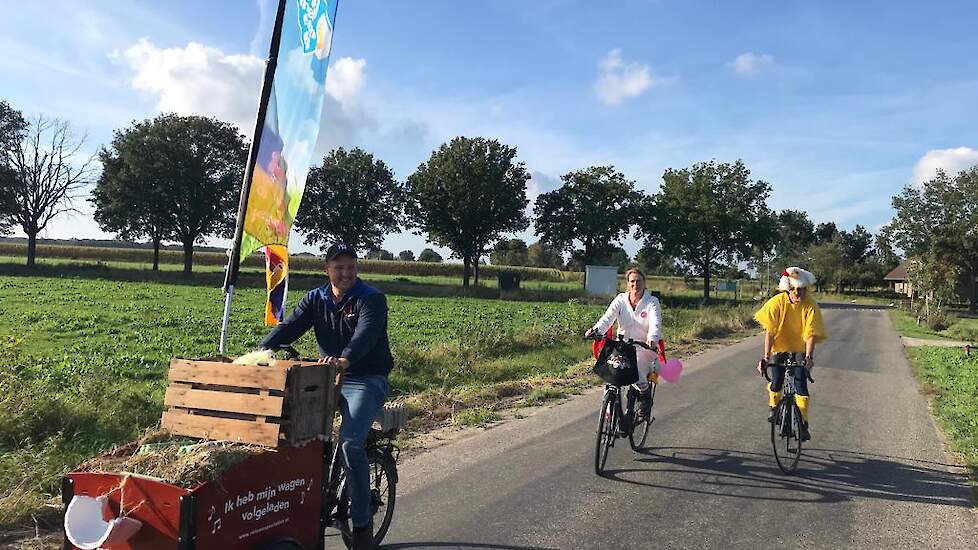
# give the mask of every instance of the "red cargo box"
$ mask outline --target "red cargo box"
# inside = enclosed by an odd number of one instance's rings
[[[142,522],[142,526],[125,542],[111,545],[109,550],[216,549],[264,550],[289,541],[306,549],[322,547],[321,513],[324,442],[312,441],[302,446],[277,448],[251,457],[231,467],[217,480],[202,483],[190,490],[146,477],[123,473],[72,472],[66,477],[63,492],[66,504],[75,496],[106,497],[113,517],[127,516]],[[77,548],[65,537],[65,549]]]

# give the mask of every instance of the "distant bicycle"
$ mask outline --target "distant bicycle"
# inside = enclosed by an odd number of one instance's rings
[[[601,409],[599,413],[594,467],[596,475],[602,476],[608,456],[617,439],[628,437],[631,450],[638,451],[644,447],[651,425],[654,421],[652,414],[656,385],[652,384],[650,390],[650,404],[647,411],[640,411],[641,415],[635,416],[635,405],[638,393],[631,385],[634,381],[629,382],[630,378],[618,378],[614,374],[605,377],[605,386]],[[585,339],[604,340],[606,345],[629,345],[652,349],[644,343],[632,340],[614,339],[598,336]],[[628,387],[624,407],[622,401],[622,389],[624,385]],[[632,377],[637,379],[637,369]],[[623,370],[628,370],[627,364]]]
[[[800,435],[803,420],[800,410],[795,402],[794,369],[805,368],[803,364],[799,363],[794,354],[785,354],[789,356],[784,364],[769,364],[768,368],[786,370],[782,392],[782,397],[776,408],[773,421],[770,425],[772,446],[776,462],[783,473],[790,474],[796,471],[802,452],[803,441]],[[770,384],[771,380],[765,368],[764,376]],[[809,371],[807,375],[808,381],[815,383]]]

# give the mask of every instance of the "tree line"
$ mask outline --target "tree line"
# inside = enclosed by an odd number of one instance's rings
[[[804,211],[773,211],[766,205],[772,186],[752,177],[745,163],[708,161],[664,172],[660,189],[651,195],[635,189],[635,182],[613,166],[590,166],[561,175],[561,186],[538,196],[531,211],[526,187],[531,175],[514,148],[494,139],[459,137],[441,145],[402,182],[382,160],[359,148],[332,150],[308,174],[303,202],[294,224],[307,244],[324,248],[336,240],[345,241],[378,259],[394,259],[394,254],[380,249],[384,236],[406,229],[449,251],[463,263],[463,286],[479,279],[479,262],[487,256],[493,264],[580,268],[585,264],[641,265],[653,274],[702,276],[704,297],[709,297],[712,278],[745,275],[739,268],[746,262],[762,273],[765,265],[809,264],[825,283],[844,289],[879,282],[896,261],[890,233],[873,236],[860,226],[850,232],[838,231],[832,222],[815,226]],[[229,237],[233,231],[237,195],[247,156],[247,141],[234,126],[213,118],[165,114],[116,131],[111,142],[97,153],[102,172],[95,178],[92,158],[79,163],[65,122],[28,123],[5,103],[0,103],[2,142],[0,224],[21,226],[31,243],[51,218],[68,210],[84,186],[95,183],[90,198],[99,227],[128,241],[145,239],[153,243],[156,270],[160,243],[173,240],[184,245],[184,271],[192,270],[193,246],[208,237]],[[26,166],[31,151],[48,150],[39,138],[62,127],[62,141],[54,143],[52,156],[65,166],[52,176]],[[621,245],[631,234],[643,244],[633,262]],[[531,244],[507,236],[527,230],[532,221],[538,241]],[[25,199],[39,189],[49,195],[40,207]],[[435,251],[427,248],[416,260],[442,261]],[[412,251],[402,251],[397,257],[407,261],[415,259]],[[28,263],[34,263],[33,244],[29,244]],[[44,177],[56,183],[45,188]]]

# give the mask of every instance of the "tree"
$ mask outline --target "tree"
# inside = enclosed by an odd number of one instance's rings
[[[6,102],[0,101],[0,234],[5,234],[14,223],[13,216],[17,209],[17,196],[15,192],[15,185],[17,174],[12,165],[13,153],[24,138],[27,125],[22,113],[10,107]]]
[[[893,242],[894,244],[893,230],[889,225],[881,227],[874,239],[874,253],[880,262],[884,267],[884,271],[888,272],[899,265],[900,261],[899,255],[895,252]]]
[[[443,261],[443,257],[431,248],[425,248],[419,255],[417,261],[421,262],[440,263]]]
[[[407,185],[409,198],[406,208],[410,226],[427,235],[434,244],[448,248],[463,262],[463,286],[468,288],[472,265],[476,264],[475,278],[478,284],[478,259],[484,255],[489,244],[499,238],[501,234],[523,231],[529,224],[525,211],[528,201],[526,197],[526,183],[530,177],[523,163],[515,161],[517,150],[493,139],[457,137],[433,152],[428,162],[422,164],[408,179]]]
[[[375,260],[391,261],[395,259],[395,256],[390,252],[384,249],[378,249],[373,249],[367,252],[366,259]]]
[[[528,246],[527,251],[527,261],[528,265],[536,267],[563,268],[563,259],[560,252],[541,240]]]
[[[682,271],[677,265],[675,259],[669,257],[664,254],[660,246],[642,246],[636,255],[635,261],[644,272],[648,275],[673,276],[678,276],[682,275]]]
[[[655,196],[656,227],[643,230],[646,235],[658,233],[664,253],[692,267],[704,280],[703,294],[705,302],[709,300],[712,274],[716,268],[749,258],[755,244],[762,243],[765,250],[770,242],[770,225],[772,217],[765,202],[770,192],[770,185],[762,180],[750,180],[750,173],[741,160],[733,164],[710,162],[697,164],[682,170],[667,169],[663,176],[663,184],[659,193]]]
[[[184,253],[184,274],[192,271],[194,245],[210,235],[229,238],[233,235],[239,194],[247,153],[244,138],[233,125],[213,118],[164,114],[117,134],[123,149],[108,150],[109,161],[118,158],[125,168],[117,173],[114,166],[110,167],[110,177],[119,179],[104,187],[104,192],[93,197],[97,207],[103,209],[102,220],[121,233],[132,231],[154,238],[144,227],[142,231],[125,217],[110,215],[120,210],[119,203],[130,206],[138,213],[152,210],[155,216],[165,216],[163,235],[182,243]],[[148,198],[124,191],[130,178],[140,178],[139,190],[151,185],[153,189]]]
[[[804,255],[805,250],[815,242],[815,227],[806,212],[797,210],[782,210],[777,216],[777,232],[775,240],[775,251],[778,264],[790,265],[800,263],[799,261]]]
[[[824,223],[819,223],[815,230],[815,244],[820,244],[832,241],[839,233],[835,223],[833,222],[822,222]]]
[[[578,258],[585,264],[592,264],[605,248],[620,244],[623,237],[627,236],[634,222],[641,196],[634,188],[634,184],[612,166],[594,166],[584,169],[562,175],[563,185],[554,191],[542,194],[537,198],[534,210],[536,234],[544,241],[560,252],[573,252],[578,248],[574,243],[581,242],[582,249]]]
[[[20,140],[7,153],[7,178],[12,178],[4,192],[12,202],[8,219],[20,226],[28,238],[27,265],[35,265],[37,234],[46,228],[50,221],[61,214],[76,212],[74,202],[86,186],[90,184],[94,175],[94,156],[83,158],[81,152],[85,142],[85,136],[75,137],[69,123],[39,115],[25,125]]]
[[[591,258],[590,265],[601,265],[616,266],[621,271],[627,269],[631,262],[630,256],[622,247],[616,246],[609,246],[603,248]],[[583,250],[580,249],[572,251],[569,263],[574,270],[583,271],[589,263],[584,260],[585,254]]]
[[[808,251],[810,262],[808,269],[817,277],[816,289],[820,291],[834,284],[838,288],[842,272],[845,266],[845,254],[840,240],[838,236],[830,241],[814,245]]]
[[[398,259],[402,261],[415,261],[415,256],[412,250],[404,250],[398,253]]]
[[[907,185],[901,193],[892,199],[896,215],[890,226],[895,242],[910,256],[921,258],[938,258],[959,268],[966,281],[970,311],[978,310],[978,166],[974,166],[952,178],[942,170],[932,179],[923,183],[922,188]],[[937,261],[927,261],[931,265],[938,265]]]
[[[857,225],[852,232],[841,231],[841,242],[846,259],[851,265],[863,263],[872,252],[873,237],[862,225]]]
[[[115,133],[111,146],[100,151],[99,156],[103,169],[89,200],[95,207],[94,217],[102,230],[114,233],[122,240],[133,241],[143,238],[149,239],[153,245],[153,270],[159,270],[159,252],[162,241],[172,239],[174,232],[172,209],[168,207],[167,193],[171,187],[167,181],[168,167],[160,164],[157,154],[161,137],[160,127],[153,121],[147,120]]]
[[[379,248],[387,234],[397,232],[400,227],[404,197],[403,185],[395,181],[392,171],[384,163],[358,147],[348,151],[339,147],[324,157],[322,166],[313,168],[307,178],[302,209],[297,214],[296,227],[304,233],[306,245],[320,244],[323,250],[335,242],[344,242],[358,249]]]
[[[524,240],[519,239],[504,239],[497,242],[491,251],[489,256],[490,262],[494,265],[525,266],[529,264],[528,248]]]

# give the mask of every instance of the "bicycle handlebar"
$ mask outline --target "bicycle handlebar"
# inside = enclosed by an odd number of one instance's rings
[[[767,364],[768,367],[772,367],[788,369],[801,368],[806,368],[802,365],[788,364]],[[808,381],[814,383],[815,381],[812,376],[810,369],[806,369],[806,375]],[[767,368],[763,368],[762,375],[770,384],[771,380],[767,373]]]
[[[583,338],[586,340],[592,340],[599,341],[603,340],[621,342],[632,345],[641,347],[649,350],[656,351],[653,347],[646,344],[646,343],[632,339],[624,339],[619,337],[618,339],[609,338],[605,336],[601,335],[587,335]]]

